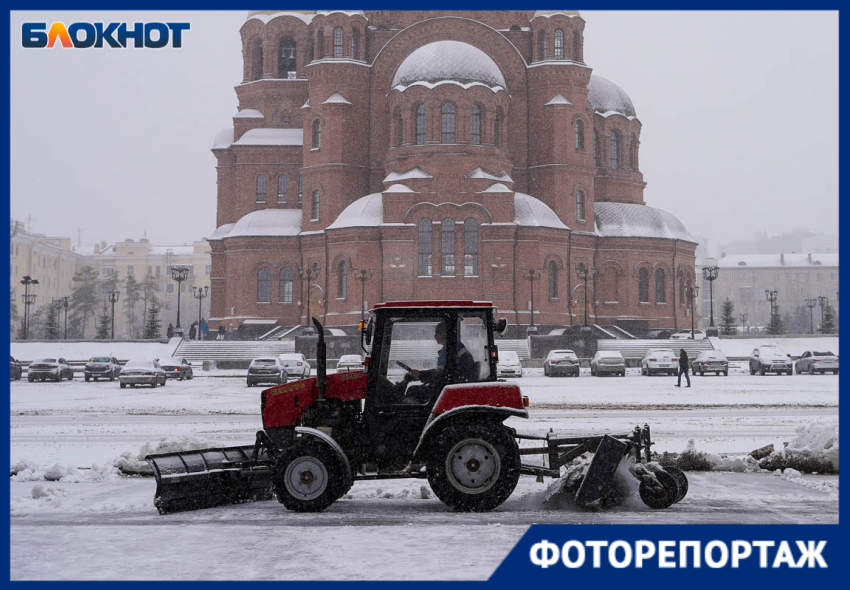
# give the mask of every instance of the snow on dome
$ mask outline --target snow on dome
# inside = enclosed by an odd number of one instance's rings
[[[462,42],[445,40],[427,44],[413,51],[399,66],[392,83],[393,88],[398,87],[402,90],[415,83],[424,83],[428,85],[449,81],[466,85],[478,83],[493,89],[507,89],[504,77],[496,64],[486,53],[471,45]]]
[[[399,184],[394,184],[382,192],[389,193],[413,193],[417,192],[405,184],[397,183]]]
[[[299,234],[301,228],[302,214],[301,209],[262,209],[247,214],[238,221],[223,238],[244,237],[269,237],[294,236]]]
[[[596,202],[593,207],[597,233],[603,237],[635,237],[677,239],[697,243],[682,222],[672,215],[665,211],[644,205],[628,203],[604,202]]]
[[[303,146],[303,129],[258,128],[250,130],[241,136],[233,145],[240,146]]]
[[[259,110],[253,109],[245,109],[237,112],[232,118],[264,118],[264,116]]]
[[[234,134],[234,128],[231,126],[223,129],[216,134],[213,144],[212,149],[228,149],[233,142]]]
[[[529,195],[517,192],[514,196],[515,216],[514,222],[519,226],[540,227],[547,227],[559,229],[569,229],[560,219],[554,211],[547,205],[541,201]]]
[[[397,181],[413,179],[433,179],[432,175],[418,167],[414,167],[401,173],[394,171],[390,172],[383,181],[383,183],[397,182]]]
[[[374,227],[383,224],[383,206],[381,193],[375,193],[360,198],[349,205],[344,209],[333,223],[327,228],[328,230],[352,227]]]
[[[228,224],[224,224],[220,226],[212,233],[208,239],[208,241],[213,240],[217,240],[221,239],[226,236],[235,224],[233,222]]]
[[[535,12],[533,18],[541,17],[548,18],[555,15],[562,15],[570,17],[580,17],[580,12],[577,10],[539,10]]]
[[[591,107],[597,112],[607,114],[612,111],[622,114],[628,117],[636,117],[636,113],[631,100],[624,90],[612,82],[600,76],[593,74],[590,79],[588,87],[588,101]]]

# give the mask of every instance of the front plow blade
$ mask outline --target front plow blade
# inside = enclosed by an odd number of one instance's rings
[[[600,442],[586,474],[575,497],[575,503],[580,506],[587,507],[597,505],[614,486],[614,476],[620,462],[628,450],[628,444],[606,434]]]
[[[272,499],[271,465],[264,450],[253,460],[254,446],[240,446],[168,453],[159,455],[150,455],[144,458],[152,467],[157,484],[154,503],[160,514],[164,514],[246,502]]]

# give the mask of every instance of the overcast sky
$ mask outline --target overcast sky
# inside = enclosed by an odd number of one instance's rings
[[[210,235],[215,225],[215,159],[209,150],[216,132],[229,124],[238,104],[232,87],[242,80],[240,29],[246,12],[54,12],[44,13],[11,13],[11,218],[31,222],[34,232],[77,238],[80,228],[83,244],[146,236],[157,244],[181,244]],[[642,125],[640,165],[647,183],[646,204],[670,211],[695,234],[719,242],[750,237],[758,230],[776,234],[802,227],[836,235],[838,226],[838,12],[597,12],[585,11],[585,59],[595,72],[619,84],[631,97]],[[22,49],[21,22],[32,21],[190,21],[182,49],[140,50]]]

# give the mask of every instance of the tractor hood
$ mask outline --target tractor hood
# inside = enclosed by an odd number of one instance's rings
[[[315,403],[319,396],[318,384],[316,376],[279,385],[265,390],[261,393],[261,408],[264,428],[269,428],[287,426],[295,426],[306,408]],[[364,399],[366,395],[367,375],[361,371],[351,371],[349,372],[327,375],[327,383],[326,398],[331,399],[337,399],[345,401]]]

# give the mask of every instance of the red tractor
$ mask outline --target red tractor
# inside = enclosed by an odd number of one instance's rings
[[[378,304],[371,312],[371,318],[360,337],[367,354],[366,370],[327,375],[324,332],[318,320],[317,375],[271,388],[261,392],[262,427],[253,445],[146,456],[157,481],[155,504],[161,514],[275,497],[291,511],[323,511],[350,489],[354,481],[399,478],[426,478],[438,499],[458,511],[486,511],[497,507],[511,495],[521,474],[560,478],[562,467],[589,451],[595,455],[574,499],[580,505],[595,505],[609,492],[620,460],[629,455],[638,463],[649,463],[651,440],[648,426],[620,435],[565,437],[523,435],[503,423],[510,417],[528,418],[528,402],[517,385],[497,380],[498,352],[493,333],[505,331],[506,320],[494,321],[492,303],[468,301],[426,301]],[[683,498],[688,488],[684,473],[652,465],[641,470],[640,496],[651,507],[664,508]],[[545,465],[523,464],[524,455],[544,455]],[[537,441],[537,447],[521,447],[517,440]]]

